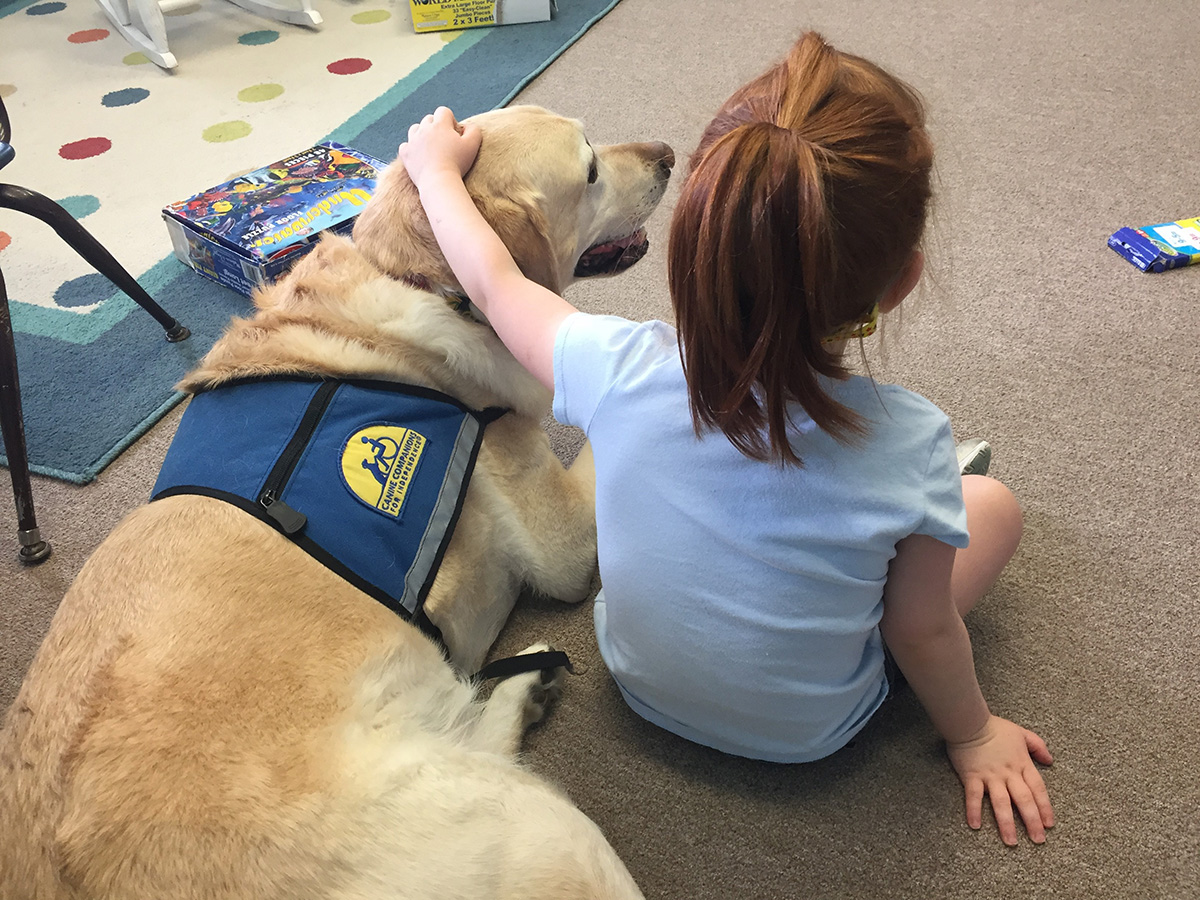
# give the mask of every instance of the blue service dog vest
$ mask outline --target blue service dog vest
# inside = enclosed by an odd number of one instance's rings
[[[243,380],[195,395],[184,414],[153,489],[152,500],[180,494],[198,494],[224,500],[267,522],[331,570],[442,642],[440,632],[424,614],[423,605],[456,524],[487,423],[506,412],[502,409],[472,410],[447,395],[422,387],[370,380],[326,380],[289,377]]]

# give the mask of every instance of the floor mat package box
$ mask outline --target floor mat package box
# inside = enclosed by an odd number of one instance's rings
[[[414,29],[417,33],[432,31],[453,30],[477,27],[547,21],[552,18],[552,10],[556,8],[556,0],[409,0]]]
[[[1108,246],[1144,272],[1160,273],[1169,269],[1200,264],[1200,216],[1148,226],[1120,228],[1108,238]]]
[[[374,193],[377,176],[386,163],[369,155],[334,142],[324,142],[165,207],[162,212],[176,257],[196,271],[247,296],[255,288],[273,281],[313,247],[321,232],[348,234],[358,213]]]

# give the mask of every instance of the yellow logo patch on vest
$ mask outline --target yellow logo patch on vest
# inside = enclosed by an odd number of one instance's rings
[[[342,473],[351,491],[368,505],[392,517],[398,517],[402,510],[406,495],[427,442],[424,436],[412,429],[393,425],[376,425],[356,431],[347,442],[342,454]]]

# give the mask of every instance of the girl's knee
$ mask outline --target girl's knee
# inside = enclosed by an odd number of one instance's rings
[[[1020,541],[1023,523],[1021,509],[1013,493],[999,481],[986,476],[969,475],[963,477],[963,493],[967,514],[967,525],[970,539],[968,548],[959,551],[952,580],[952,590],[956,607],[964,617],[991,587],[1014,554]]]
[[[996,539],[1011,546],[1013,553],[1020,540],[1023,528],[1023,513],[1015,495],[1006,485],[992,477],[977,475],[967,475],[962,478],[964,500],[967,510],[969,532],[974,533],[978,527],[986,528]]]

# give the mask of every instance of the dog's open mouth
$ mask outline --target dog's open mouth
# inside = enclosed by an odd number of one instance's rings
[[[639,227],[633,234],[623,238],[594,245],[582,254],[577,263],[574,274],[576,278],[604,274],[614,274],[624,271],[643,257],[649,249],[649,243],[645,230]]]

